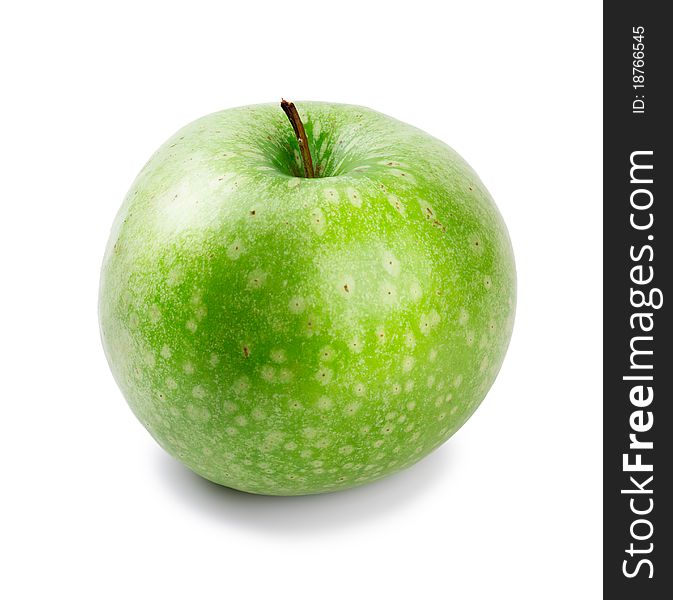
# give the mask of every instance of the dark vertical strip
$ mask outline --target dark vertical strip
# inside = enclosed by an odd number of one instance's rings
[[[672,80],[673,32],[666,3],[650,1],[632,2],[604,2],[604,460],[604,581],[606,598],[663,599],[673,598],[673,535],[670,516],[673,511],[673,396],[671,382],[673,372],[671,315],[673,303],[673,223],[671,219],[673,160],[670,113],[673,108]]]

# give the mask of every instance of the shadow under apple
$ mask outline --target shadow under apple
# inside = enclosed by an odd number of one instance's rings
[[[164,452],[158,449],[156,453],[157,470],[160,481],[183,503],[211,518],[237,528],[255,529],[283,534],[309,534],[340,530],[389,515],[418,501],[450,476],[451,463],[455,459],[457,444],[449,442],[412,467],[388,477],[362,486],[332,493],[302,496],[266,496],[250,494],[215,484],[195,474]]]

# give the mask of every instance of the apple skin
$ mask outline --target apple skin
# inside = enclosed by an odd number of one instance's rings
[[[298,145],[288,121],[278,105],[254,105],[207,115],[181,129],[152,156],[133,184],[115,220],[102,267],[99,302],[102,341],[113,375],[136,416],[164,449],[202,477],[237,490],[270,495],[297,495],[335,491],[373,481],[412,465],[448,439],[469,418],[485,396],[500,369],[511,336],[515,307],[515,266],[508,233],[499,212],[478,176],[453,149],[422,131],[364,107],[314,102],[297,103],[319,177],[303,178]]]

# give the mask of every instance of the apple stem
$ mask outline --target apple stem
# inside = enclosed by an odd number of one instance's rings
[[[281,107],[287,116],[292,126],[298,142],[303,164],[305,177],[308,178],[315,178],[313,164],[303,123],[293,102],[286,101],[285,99],[281,99]]]

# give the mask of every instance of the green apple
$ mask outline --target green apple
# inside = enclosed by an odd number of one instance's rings
[[[187,125],[157,150],[135,180],[113,226],[102,269],[98,310],[103,343],[113,375],[136,416],[164,449],[201,476],[225,486],[259,494],[294,495],[334,491],[373,481],[412,465],[448,439],[469,418],[486,395],[501,366],[510,339],[515,308],[515,266],[506,227],[486,188],[465,161],[447,145],[418,129],[364,107],[304,101],[294,122],[276,105],[257,105],[216,112]],[[306,150],[312,157],[315,177],[307,177]]]

